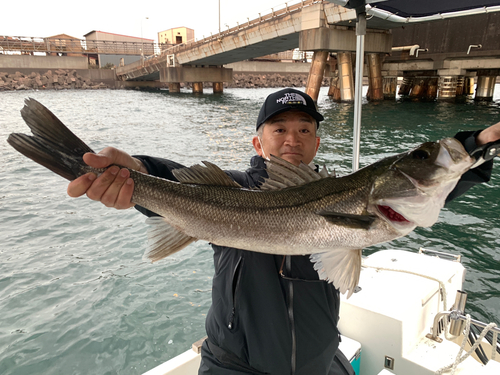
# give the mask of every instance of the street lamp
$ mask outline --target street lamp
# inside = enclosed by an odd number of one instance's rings
[[[143,21],[143,18],[141,18],[141,58],[143,62],[144,60],[144,46],[143,33],[143,29],[142,25]],[[149,19],[149,17],[145,17],[144,19]]]

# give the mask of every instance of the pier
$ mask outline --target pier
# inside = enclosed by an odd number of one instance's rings
[[[354,78],[353,58],[355,50],[355,31],[353,26],[357,17],[354,11],[324,1],[305,1],[294,6],[278,10],[199,41],[171,47],[158,56],[118,68],[117,75],[123,81],[156,80],[167,82],[174,91],[180,81],[205,82],[226,82],[231,79],[231,72],[223,68],[227,64],[295,48],[314,52],[306,90],[313,98],[317,98],[320,83],[325,75],[331,78],[330,94],[335,101],[352,101],[354,97]],[[476,84],[477,88],[475,98],[479,100],[492,100],[495,81],[500,74],[500,12],[485,9],[484,13],[417,24],[402,25],[392,21],[383,20],[374,16],[368,20],[365,43],[366,61],[363,74],[369,81],[368,100],[395,99],[397,83],[402,81],[400,93],[416,100],[454,100],[457,96],[472,95],[471,88]]]
[[[158,80],[169,83],[169,88],[175,90],[179,82],[226,82],[232,79],[232,72],[223,65],[298,48],[302,51],[320,52],[323,60],[333,51],[355,51],[355,32],[352,27],[334,26],[340,22],[352,22],[355,18],[355,13],[342,7],[322,1],[308,0],[292,6],[288,6],[242,24],[198,41],[175,46],[164,50],[160,55],[117,68],[117,76],[124,81],[139,81]],[[367,30],[367,51],[374,53],[391,53],[392,37],[388,30]],[[318,72],[317,77],[323,77],[326,60],[320,62],[317,68],[318,55],[313,57],[311,70]],[[306,91],[317,99],[317,85],[318,79],[314,80],[309,79]]]
[[[45,52],[49,55],[82,56],[101,54],[142,55],[136,62],[120,64],[114,72],[120,87],[145,87],[168,86],[171,93],[180,91],[181,83],[187,83],[196,92],[203,92],[203,85],[211,84],[214,92],[223,92],[223,84],[233,81],[233,64],[296,49],[312,53],[306,92],[316,99],[322,82],[326,76],[330,81],[329,95],[336,101],[354,101],[354,84],[355,28],[356,12],[323,0],[305,0],[264,15],[202,39],[169,46],[154,44],[114,42],[110,41],[56,40],[33,39],[15,40],[0,37],[0,46],[3,50],[20,51],[24,53]],[[476,85],[475,100],[492,100],[496,80],[500,73],[500,11],[486,8],[481,13],[415,24],[381,18],[375,9],[368,17],[365,44],[365,62],[362,75],[368,78],[368,99],[373,101],[394,99],[397,93],[413,100],[451,100],[473,94],[472,89]],[[0,55],[0,69],[7,56]]]

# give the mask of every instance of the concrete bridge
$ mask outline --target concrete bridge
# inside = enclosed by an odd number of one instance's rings
[[[168,82],[170,91],[180,91],[180,82],[192,82],[194,92],[203,90],[202,82],[214,82],[214,92],[222,90],[222,82],[232,81],[232,70],[222,67],[227,64],[293,49],[298,47],[301,51],[315,51],[306,90],[313,98],[317,97],[323,74],[333,76],[329,94],[342,101],[353,101],[354,94],[352,54],[355,50],[356,37],[354,28],[356,17],[355,11],[321,0],[307,0],[291,6],[283,8],[199,41],[178,45],[164,51],[158,56],[153,56],[116,69],[117,77],[124,81],[152,81]],[[460,87],[467,91],[467,82],[476,81],[484,99],[492,97],[496,76],[500,75],[500,12],[491,12],[485,9],[484,13],[421,24],[401,23],[378,17],[368,18],[365,45],[367,60],[364,75],[369,77],[369,99],[379,100],[394,97],[398,77],[405,77],[403,93],[431,98],[436,97],[439,85],[442,98],[454,98],[456,90],[460,95]]]
[[[319,0],[308,0],[278,10],[199,41],[179,45],[163,51],[161,55],[150,57],[132,64],[117,68],[116,73],[121,80],[158,80],[169,83],[170,89],[175,91],[175,84],[182,82],[227,82],[232,80],[232,71],[222,67],[227,64],[293,49],[298,47],[302,51],[326,50],[331,51],[355,51],[355,32],[351,27],[341,26],[335,27],[336,22],[355,22],[356,12]],[[392,45],[392,36],[387,30],[368,30],[365,43],[367,52],[380,53],[389,53]]]

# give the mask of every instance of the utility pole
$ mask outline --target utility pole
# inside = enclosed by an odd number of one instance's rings
[[[144,65],[144,46],[143,31],[143,27],[142,22],[143,24],[143,18],[141,18],[141,58]],[[150,18],[149,17],[145,17],[146,20]]]

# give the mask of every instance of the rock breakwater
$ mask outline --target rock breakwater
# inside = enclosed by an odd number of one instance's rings
[[[271,87],[269,88],[278,87],[305,87],[308,79],[308,74],[301,74],[295,73],[291,74],[281,73],[243,73],[233,72],[233,82],[227,83],[226,87],[235,88],[252,88]],[[330,78],[324,78],[322,84],[324,87],[329,85]]]
[[[41,73],[33,72],[29,74],[25,74],[18,72],[12,73],[0,72],[0,91],[15,90],[22,90],[39,89],[37,90],[52,89],[56,90],[65,89],[98,89],[109,88],[109,86],[101,82],[99,83],[95,83],[88,79],[82,77],[74,70],[57,69],[56,71],[49,70],[45,73]]]
[[[0,71],[0,91],[17,90],[39,90],[52,89],[56,90],[67,89],[99,89],[114,88],[102,82],[97,83],[85,78],[78,74],[76,70],[70,70],[58,69],[53,71],[49,70],[44,73],[32,72],[28,74],[24,74],[20,72],[10,73]],[[224,87],[229,88],[260,88],[267,87],[271,88],[278,87],[305,87],[307,82],[308,74],[292,73],[269,73],[233,72],[233,81],[224,83]],[[325,77],[322,82],[322,86],[328,86],[330,79]],[[192,83],[181,83],[181,87],[188,88],[192,87]],[[205,82],[203,87],[212,88],[212,82]]]

